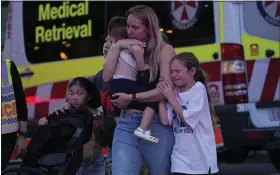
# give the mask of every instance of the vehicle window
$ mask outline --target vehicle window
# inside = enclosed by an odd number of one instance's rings
[[[213,15],[213,2],[202,2],[196,1],[182,2],[177,1],[151,2],[145,1],[139,2],[136,1],[132,2],[107,2],[107,23],[113,17],[117,15],[125,16],[126,11],[132,6],[141,4],[151,6],[156,13],[160,21],[161,30],[167,37],[167,42],[175,47],[192,46],[197,45],[215,43],[214,13]]]
[[[107,25],[110,19],[116,15],[125,16],[126,11],[132,6],[142,4],[152,7],[160,19],[161,30],[167,37],[167,42],[176,47],[190,46],[213,43],[215,42],[213,2],[201,2],[197,1],[183,2],[176,1],[170,2],[166,1],[162,2],[150,2],[146,1],[138,2],[118,2],[114,1],[106,2],[99,1],[61,2],[55,2],[23,2],[23,14],[24,36],[26,56],[30,63],[40,63],[63,60],[83,58],[93,56],[102,55],[102,48],[107,32]]]
[[[101,55],[102,53],[102,48],[104,41],[104,2],[84,1],[68,2],[70,1],[50,2],[41,2],[23,2],[23,15],[24,33],[25,49],[27,58],[30,63],[40,63],[63,60],[75,59]]]
[[[277,1],[260,1],[256,2],[244,2],[243,9],[243,15],[244,25],[245,31],[251,35],[271,40],[280,41],[280,11],[279,6]]]
[[[6,31],[7,22],[8,12],[8,2],[1,2],[1,51],[3,51],[5,41]]]

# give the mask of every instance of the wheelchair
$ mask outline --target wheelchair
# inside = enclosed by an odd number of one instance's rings
[[[38,160],[39,169],[35,168],[25,167],[23,166],[15,168],[10,168],[6,169],[1,172],[2,175],[9,175],[13,174],[20,175],[73,175],[77,172],[76,171],[74,167],[79,168],[83,160],[83,136],[84,126],[83,122],[76,120],[69,119],[65,118],[60,118],[52,123],[48,124],[48,127],[61,127],[62,125],[66,126],[75,127],[74,133],[71,138],[68,142],[66,148],[64,152],[55,153],[51,153],[43,156]]]

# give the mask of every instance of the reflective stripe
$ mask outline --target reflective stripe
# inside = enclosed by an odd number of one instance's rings
[[[1,96],[1,102],[3,103],[4,102],[8,102],[16,100],[15,99],[14,93],[7,95],[6,94]]]
[[[249,86],[248,87],[248,91],[249,101],[257,102],[260,101],[260,98],[262,94],[265,81],[266,81],[266,77],[268,70],[270,60],[257,60],[254,65],[252,74],[250,80]]]
[[[5,61],[4,64],[1,65],[2,71],[1,69],[2,77],[2,81],[4,85],[4,87],[6,87],[10,86],[8,72],[7,68],[7,64]]]
[[[220,44],[215,44],[215,43],[213,44],[202,45],[196,46],[186,47],[176,48],[175,50],[177,55],[178,54],[184,52],[191,52],[198,58],[200,63],[213,62],[220,61],[220,57],[216,60],[214,60],[213,55],[213,53],[217,52],[220,56],[221,48]]]
[[[1,88],[2,94],[10,94],[8,93],[13,92],[13,86],[9,86],[7,87],[3,87]]]
[[[219,18],[220,32],[220,42],[223,43],[224,41],[224,15],[223,4],[224,4],[223,2],[219,2]]]
[[[220,125],[217,125],[215,129],[215,135],[216,147],[219,148],[223,147],[224,146],[223,139],[221,131]]]
[[[2,73],[1,80],[3,84],[2,83],[1,90],[2,90],[1,99],[2,104],[1,105],[1,114],[2,112],[1,119],[1,133],[3,134],[10,133],[18,131],[19,127],[17,116],[16,101],[15,103],[14,91],[13,87],[12,76],[10,72],[11,68],[11,61],[7,59],[4,61],[2,61]]]

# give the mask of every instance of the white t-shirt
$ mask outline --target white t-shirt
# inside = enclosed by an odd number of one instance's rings
[[[175,144],[172,151],[171,160],[172,165],[171,168],[171,172],[183,173],[190,174],[208,174],[210,168],[212,173],[218,173],[216,146],[214,133],[211,118],[205,86],[201,82],[197,82],[192,88],[185,92],[180,93],[177,89],[177,99],[182,107],[185,109],[183,113],[184,118],[187,124],[187,126],[180,122],[177,113],[173,109],[170,104],[167,104],[168,112],[168,118],[170,123],[173,127],[173,130],[175,138]]]

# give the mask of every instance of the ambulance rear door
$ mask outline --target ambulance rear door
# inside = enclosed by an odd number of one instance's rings
[[[280,107],[276,105],[280,98],[280,55],[280,3],[276,1],[259,1],[257,2],[244,2],[240,9],[242,40],[242,44],[244,48],[244,53],[247,67],[248,83],[248,93],[249,103],[255,103],[257,108],[253,116],[251,114],[251,119],[256,127],[273,127],[280,126]]]

